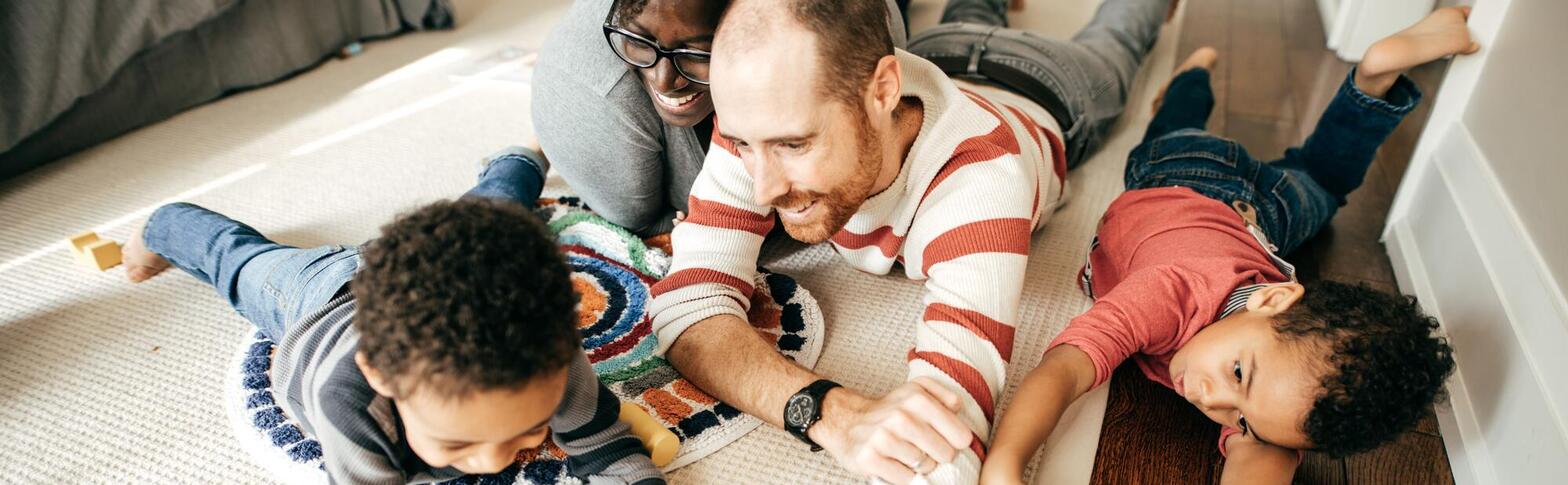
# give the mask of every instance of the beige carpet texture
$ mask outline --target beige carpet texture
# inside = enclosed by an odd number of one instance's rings
[[[571,0],[455,0],[458,28],[367,43],[362,55],[335,60],[279,84],[226,98],[133,132],[0,185],[0,483],[274,483],[242,450],[226,419],[223,398],[233,351],[252,330],[210,287],[176,270],[135,286],[125,281],[122,267],[99,273],[75,262],[65,239],[86,229],[123,242],[156,206],[176,200],[196,203],[250,224],[280,242],[302,246],[361,243],[396,214],[430,201],[457,196],[471,186],[483,156],[531,137],[529,89],[520,72],[485,80],[472,75],[477,62],[510,47],[536,50]],[[1124,117],[1108,145],[1069,176],[1069,201],[1034,238],[1004,410],[1019,381],[1038,361],[1045,344],[1090,303],[1074,283],[1099,215],[1119,192],[1126,153],[1136,144],[1150,116],[1148,103],[1170,75],[1180,14],[1146,61]],[[849,269],[829,247],[774,242],[765,249],[762,265],[795,278],[818,299],[828,324],[817,372],[857,389],[880,394],[903,382],[922,286],[899,275],[875,276]],[[813,454],[782,430],[763,426],[718,452],[672,473],[674,483],[865,483],[824,454]],[[1035,483],[1084,484],[1089,480],[1107,393],[1103,387],[1077,403],[1035,461]],[[1097,0],[1035,0],[1013,16],[1014,27],[1066,39],[1092,16]],[[916,0],[911,15],[914,33],[935,24],[943,0]],[[551,176],[547,196],[572,193],[557,176]]]

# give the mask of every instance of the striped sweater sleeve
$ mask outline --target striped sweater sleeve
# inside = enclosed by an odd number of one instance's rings
[[[567,455],[567,473],[587,483],[596,485],[643,484],[661,484],[665,482],[659,469],[653,465],[646,450],[638,438],[630,434],[630,426],[619,420],[620,400],[598,380],[585,355],[581,355],[569,367],[566,394],[550,423],[553,440]]]
[[[975,435],[971,449],[927,478],[935,482],[972,482],[976,480],[1000,397],[1005,388],[1007,365],[1011,357],[1019,305],[1033,230],[1046,215],[1037,214],[1040,175],[1037,167],[1019,158],[1020,145],[1017,135],[1002,123],[990,132],[964,140],[928,187],[910,230],[905,253],[906,271],[926,276],[922,318],[916,327],[914,348],[909,351],[909,378],[926,377],[939,381],[964,399],[959,415]]]
[[[689,199],[689,214],[672,232],[673,258],[669,273],[651,289],[653,300],[650,306],[653,328],[658,340],[658,352],[661,356],[686,329],[703,320],[718,315],[732,315],[745,321],[756,275],[756,265],[764,238],[774,226],[773,209],[752,202],[752,182],[734,148],[715,133],[713,149],[709,150],[703,169],[694,184]]]

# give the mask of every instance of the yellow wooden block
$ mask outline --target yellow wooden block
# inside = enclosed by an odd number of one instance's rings
[[[98,235],[92,231],[88,231],[69,237],[69,242],[74,252],[80,254],[85,246],[100,239]]]
[[[71,237],[68,241],[72,252],[76,259],[83,264],[92,267],[96,266],[83,251],[87,245],[96,242],[100,240],[97,234],[91,231],[87,231]]]
[[[72,237],[69,240],[73,252],[79,261],[88,267],[103,271],[118,265],[122,262],[121,248],[115,241],[102,239],[95,233],[91,231],[87,231]]]
[[[679,449],[680,442],[677,436],[637,405],[629,402],[622,402],[619,419],[630,426],[632,434],[639,438],[650,454],[654,466],[662,467],[671,462]]]

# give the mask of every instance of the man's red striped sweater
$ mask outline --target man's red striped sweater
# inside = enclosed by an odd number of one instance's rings
[[[960,415],[979,439],[949,472],[974,478],[1005,382],[1032,235],[1062,202],[1065,185],[1065,153],[1058,124],[1046,111],[1027,99],[998,88],[952,80],[929,62],[899,49],[896,54],[902,66],[904,97],[918,97],[924,108],[923,124],[893,185],[865,201],[831,243],[849,264],[867,273],[886,274],[899,262],[908,278],[925,281],[924,311],[909,358],[909,378],[930,376],[966,398]],[[651,311],[662,354],[690,325],[724,313],[745,319],[760,246],[775,222],[772,208],[753,203],[753,182],[737,154],[717,137],[690,195],[690,214],[673,232],[674,259],[668,276],[654,287]],[[844,324],[883,324],[879,322],[840,322]]]

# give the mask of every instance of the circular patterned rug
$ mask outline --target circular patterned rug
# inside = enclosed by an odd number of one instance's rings
[[[725,446],[760,425],[761,421],[711,397],[684,379],[662,358],[652,353],[657,346],[646,310],[651,285],[667,272],[670,261],[667,238],[643,240],[597,216],[574,198],[542,199],[537,210],[555,232],[573,270],[572,283],[581,297],[579,312],[583,347],[601,381],[624,401],[637,404],[682,440],[680,450],[664,470],[670,471],[693,462]],[[226,400],[230,420],[244,450],[275,477],[290,483],[325,483],[321,445],[283,413],[271,391],[269,375],[274,344],[257,332],[238,351]],[[782,354],[809,368],[814,366],[820,354],[823,337],[823,318],[815,300],[788,276],[759,271],[748,317],[759,334],[775,344]],[[540,449],[523,452],[512,466],[495,475],[467,476],[447,483],[501,484],[552,483],[572,480],[564,475],[564,453],[549,440]]]

